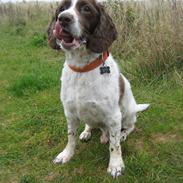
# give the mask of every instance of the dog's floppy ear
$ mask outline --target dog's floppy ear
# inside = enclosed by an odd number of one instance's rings
[[[53,29],[54,31],[55,24],[57,20],[59,8],[58,7],[55,13],[55,16],[53,16],[51,21],[49,25],[47,30],[48,38],[48,43],[50,47],[54,49],[59,50],[61,49],[59,45],[56,43],[56,39],[53,34]]]
[[[108,49],[111,45],[113,42],[113,41],[117,39],[117,32],[114,24],[110,16],[105,12],[104,8],[100,3],[99,8],[100,18],[99,22],[94,31],[91,35],[89,35],[87,48],[96,53],[101,53],[108,50]]]

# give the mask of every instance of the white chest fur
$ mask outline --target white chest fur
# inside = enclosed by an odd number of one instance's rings
[[[79,73],[72,71],[68,66],[66,62],[62,72],[61,82],[62,80],[61,95],[61,99],[63,103],[66,116],[76,118],[85,122],[92,126],[96,126],[99,123],[105,123],[107,117],[119,110],[119,72],[118,68],[111,55],[110,55],[106,61],[106,65],[110,66],[110,73],[100,74],[99,67],[91,71],[83,73]]]

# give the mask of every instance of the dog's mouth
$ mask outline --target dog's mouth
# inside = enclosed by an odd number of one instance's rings
[[[57,44],[61,45],[64,49],[70,50],[71,49],[75,49],[80,47],[82,43],[84,43],[83,39],[82,38],[78,38],[74,37],[71,33],[60,25],[59,21],[57,21],[55,25],[55,29],[53,31],[54,36],[57,38]]]

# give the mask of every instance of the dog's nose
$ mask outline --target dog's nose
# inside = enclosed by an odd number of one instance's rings
[[[73,20],[73,16],[70,14],[60,14],[58,18],[62,26],[64,26],[64,27],[69,25]]]

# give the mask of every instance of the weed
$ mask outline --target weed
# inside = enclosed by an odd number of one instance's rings
[[[36,183],[36,179],[32,176],[28,175],[24,175],[22,178],[21,176],[20,183]]]
[[[32,39],[32,45],[36,47],[40,47],[48,45],[47,44],[47,38],[45,33],[41,33],[35,32]]]

